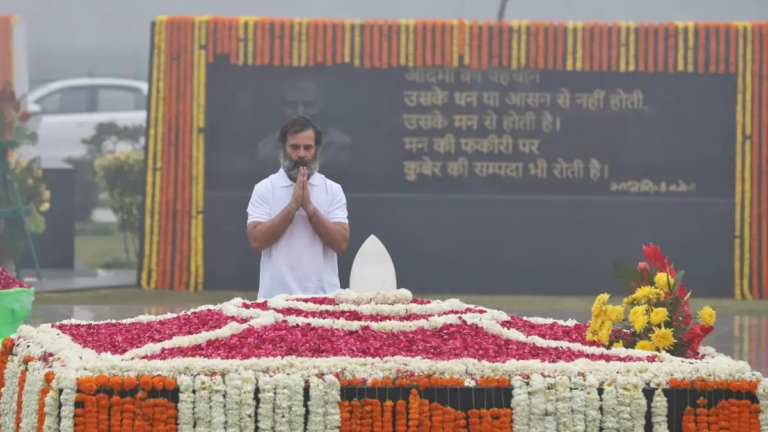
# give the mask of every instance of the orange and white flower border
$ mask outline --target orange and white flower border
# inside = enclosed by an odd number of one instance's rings
[[[512,387],[515,430],[542,430],[546,425],[575,424],[584,425],[584,430],[593,430],[601,424],[604,429],[633,430],[645,424],[639,404],[646,402],[641,390],[650,386],[662,389],[671,378],[679,380],[763,380],[754,390],[762,405],[768,404],[768,382],[744,362],[731,359],[710,348],[702,348],[703,360],[689,360],[663,354],[653,363],[595,362],[583,359],[567,363],[546,363],[535,361],[512,361],[496,364],[473,360],[437,361],[406,357],[367,359],[338,357],[309,359],[289,358],[238,360],[192,359],[144,360],[140,357],[158,353],[162,348],[186,347],[235,334],[251,326],[267,325],[281,321],[354,330],[360,328],[360,322],[283,316],[278,310],[242,309],[243,299],[236,299],[216,306],[205,306],[196,310],[217,309],[228,315],[250,319],[246,324],[232,323],[220,329],[189,336],[183,336],[130,351],[123,355],[100,354],[81,347],[50,325],[20,328],[3,373],[5,385],[0,400],[0,430],[22,430],[75,431],[76,401],[82,390],[78,381],[103,375],[105,383],[111,376],[122,380],[146,378],[152,387],[151,377],[176,380],[179,394],[176,423],[179,430],[191,431],[198,428],[252,430],[256,426],[254,411],[259,410],[259,430],[291,430],[304,427],[304,389],[308,382],[310,391],[309,412],[311,429],[327,431],[339,429],[341,387],[338,379],[372,379],[397,375],[406,370],[418,375],[462,378],[466,386],[476,386],[478,377],[504,377]],[[628,356],[648,356],[647,352],[619,348],[611,349],[541,339],[503,328],[498,324],[509,318],[504,313],[484,308],[462,315],[433,316],[441,313],[474,307],[455,300],[415,305],[404,301],[411,294],[402,290],[402,299],[368,297],[363,298],[346,291],[338,296],[345,302],[338,305],[317,305],[286,296],[268,302],[270,306],[301,308],[305,310],[354,310],[395,317],[413,313],[426,315],[423,320],[370,322],[365,324],[381,331],[404,331],[419,327],[438,328],[461,318],[503,337],[540,346],[565,347],[591,353],[607,353]],[[667,423],[664,394],[658,391],[652,400],[651,411],[655,430],[663,430]],[[144,316],[127,321],[134,322],[160,321],[174,315],[156,317]],[[53,390],[42,396],[48,372],[55,377],[49,385]],[[54,356],[48,362],[36,361],[46,354]],[[258,408],[253,396],[258,388],[260,398]],[[598,388],[605,389],[601,399],[597,392]],[[766,424],[764,411],[760,420]]]

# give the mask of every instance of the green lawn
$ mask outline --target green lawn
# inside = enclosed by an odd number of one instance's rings
[[[197,293],[166,291],[147,291],[136,288],[95,290],[56,294],[37,294],[35,304],[40,305],[120,305],[165,306],[179,305],[191,307],[196,307],[201,305],[222,303],[236,297],[252,300],[256,300],[256,292],[228,291],[208,291]],[[522,295],[425,295],[417,294],[421,297],[432,299],[458,298],[467,303],[502,310],[589,310],[594,299],[590,296],[544,296]],[[691,305],[693,312],[705,305],[710,305],[721,315],[768,315],[768,301],[739,301],[728,299],[710,299],[691,297]],[[613,303],[617,303],[620,299],[614,299]]]
[[[106,260],[124,260],[125,256],[123,234],[118,231],[114,223],[87,222],[78,224],[75,240],[75,261],[92,269],[97,269],[102,268]]]

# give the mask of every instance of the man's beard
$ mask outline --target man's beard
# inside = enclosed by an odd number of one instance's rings
[[[317,151],[312,159],[299,159],[293,160],[288,156],[282,147],[279,152],[279,160],[282,168],[290,179],[295,182],[298,177],[299,171],[302,167],[306,167],[307,171],[307,180],[319,169],[318,155]]]

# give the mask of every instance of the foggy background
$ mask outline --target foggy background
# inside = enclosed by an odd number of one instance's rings
[[[0,0],[0,12],[20,14],[27,26],[31,81],[32,87],[48,81],[65,78],[89,76],[106,76],[147,79],[150,22],[158,15],[200,15],[383,19],[495,19],[500,0],[402,0],[372,1],[350,0],[301,0],[289,2],[234,0],[143,0],[125,1],[103,0]],[[526,20],[621,21],[753,21],[768,20],[768,0],[763,0],[629,0],[591,0],[585,1],[557,0],[516,1],[510,0],[505,18]]]

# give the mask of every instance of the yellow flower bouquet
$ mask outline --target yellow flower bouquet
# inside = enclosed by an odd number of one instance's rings
[[[621,347],[652,351],[666,352],[679,357],[692,358],[699,358],[699,348],[703,339],[712,331],[716,318],[716,313],[710,306],[704,306],[698,313],[698,322],[692,324],[689,301],[690,294],[683,285],[683,271],[677,272],[669,261],[654,244],[642,247],[646,260],[635,266],[619,262],[614,268],[618,277],[629,284],[630,294],[623,300],[621,305],[608,305],[610,294],[602,294],[597,297],[592,307],[592,315],[587,332],[587,340],[611,347]]]

